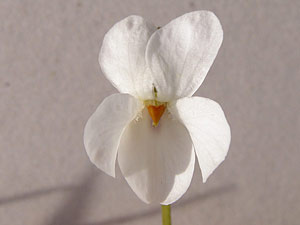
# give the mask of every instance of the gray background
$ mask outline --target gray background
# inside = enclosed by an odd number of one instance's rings
[[[232,141],[228,157],[205,184],[201,184],[201,173],[197,164],[192,183],[188,191],[173,207],[173,225],[193,224],[218,225],[293,225],[300,224],[300,180],[299,176],[300,142],[299,90],[300,70],[299,38],[300,32],[300,1],[235,1],[231,0],[217,1],[204,0],[148,1],[91,1],[26,1],[0,0],[0,216],[0,225],[24,225],[77,225],[160,224],[160,207],[156,205],[146,205],[135,196],[118,170],[116,179],[111,178],[95,168],[89,161],[83,146],[83,129],[86,121],[103,99],[116,91],[101,73],[97,59],[103,36],[113,24],[131,14],[138,14],[160,26],[187,12],[203,9],[212,10],[219,18],[224,28],[224,41],[219,53],[205,81],[196,94],[214,99],[222,105],[232,129]]]

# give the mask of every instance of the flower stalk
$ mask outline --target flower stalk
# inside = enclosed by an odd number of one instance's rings
[[[171,205],[161,205],[162,221],[162,225],[171,225]]]

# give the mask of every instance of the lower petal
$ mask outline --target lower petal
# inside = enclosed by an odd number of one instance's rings
[[[146,109],[144,108],[142,118],[138,121],[132,121],[123,134],[118,152],[118,160],[120,168],[125,178],[130,186],[140,199],[147,203],[151,202],[165,204],[171,204],[181,197],[186,191],[190,184],[194,169],[195,156],[191,139],[187,130],[179,121],[173,119],[169,113],[165,112],[160,121],[158,127],[153,127],[151,119]]]

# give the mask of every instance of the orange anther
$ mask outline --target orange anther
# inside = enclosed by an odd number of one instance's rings
[[[153,106],[155,105],[151,105],[147,106],[148,111],[151,117],[153,122],[153,126],[157,127],[156,126],[158,125],[160,119],[164,112],[166,107],[164,106],[166,105]]]

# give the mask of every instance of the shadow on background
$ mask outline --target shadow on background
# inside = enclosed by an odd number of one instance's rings
[[[87,174],[77,189],[74,190],[69,197],[66,202],[59,207],[54,215],[46,224],[47,225],[72,225],[79,221],[83,214],[87,204],[88,204],[88,198],[92,193],[92,188],[95,183],[95,181],[99,179],[99,173],[94,172],[92,171],[88,171]]]
[[[60,186],[62,187],[46,188],[48,189],[39,190],[21,194],[8,197],[0,198],[0,206],[7,204],[13,203],[25,200],[39,197],[45,195],[50,194],[61,191],[69,191],[73,190],[77,188],[77,186]]]
[[[9,197],[3,198],[0,199],[0,206],[3,205],[38,197],[60,191],[68,191],[69,198],[59,207],[51,218],[44,224],[49,225],[115,225],[124,223],[155,215],[160,213],[160,207],[159,207],[142,212],[134,213],[114,218],[104,220],[99,222],[87,223],[82,223],[78,222],[84,217],[83,214],[87,204],[88,204],[89,195],[92,194],[92,189],[95,181],[99,179],[99,174],[92,171],[88,171],[83,180],[79,186],[65,186],[47,189],[31,192]],[[231,192],[236,190],[237,188],[235,184],[228,184],[228,185],[216,188],[206,192],[206,193],[196,195],[173,205],[173,208],[178,208],[195,203],[200,203],[207,199],[211,198]]]
[[[179,208],[190,204],[201,202],[202,202],[207,199],[231,192],[236,190],[237,186],[234,184],[228,184],[228,185],[216,188],[209,191],[205,193],[196,195],[180,202],[181,203],[175,204],[171,207],[175,208]],[[76,224],[79,225],[116,225],[146,217],[152,216],[156,214],[160,214],[160,208],[157,208],[143,212],[138,213],[134,213],[129,215],[119,217],[106,220],[99,222],[92,223]]]

